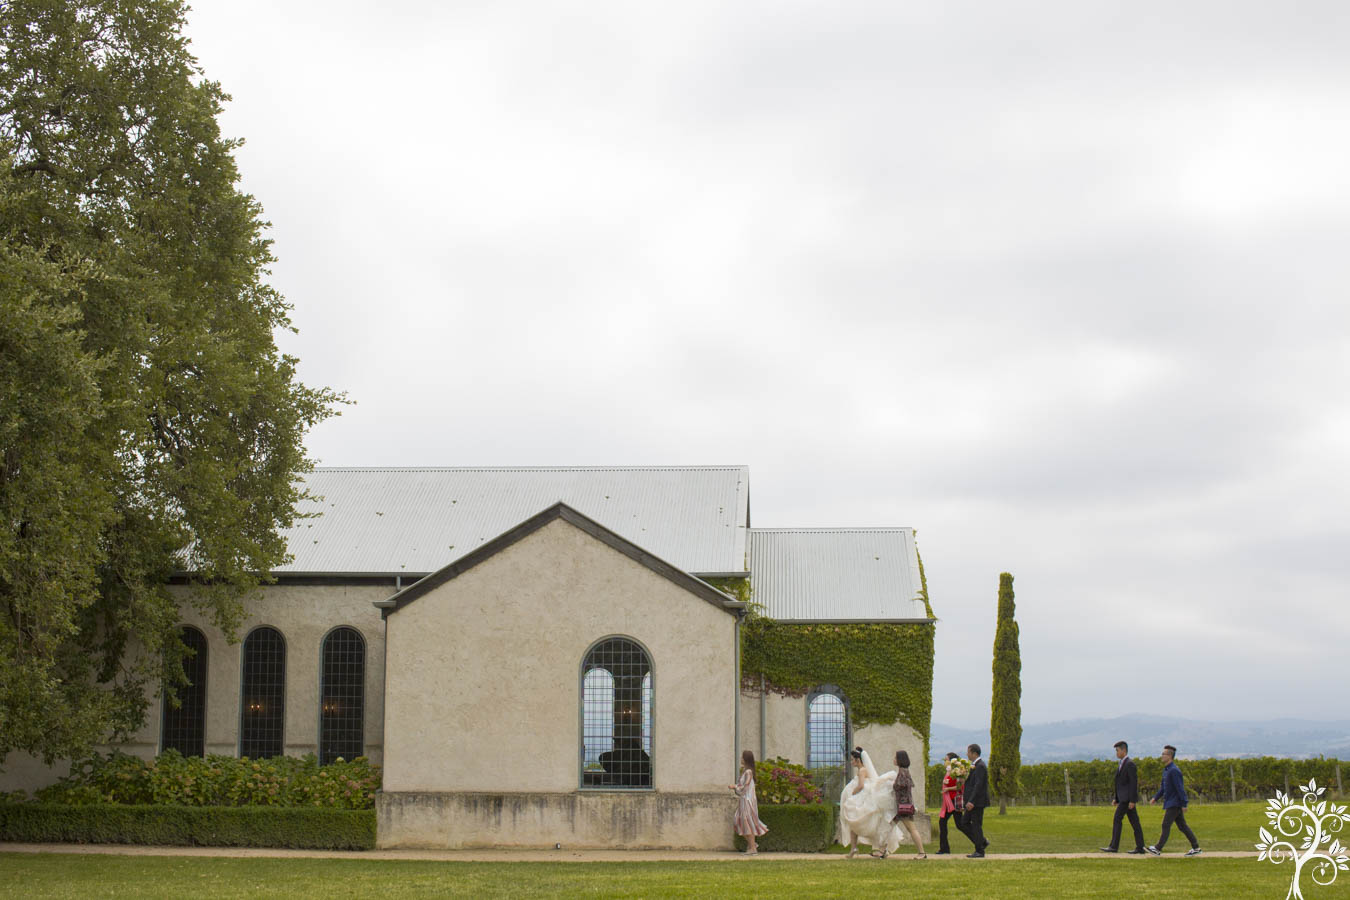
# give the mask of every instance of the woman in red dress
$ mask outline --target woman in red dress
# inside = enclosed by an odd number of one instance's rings
[[[952,774],[952,762],[958,758],[957,754],[950,752],[946,755],[946,769],[942,783],[939,828],[940,846],[937,854],[951,854],[948,837],[948,817],[960,814],[962,782]]]

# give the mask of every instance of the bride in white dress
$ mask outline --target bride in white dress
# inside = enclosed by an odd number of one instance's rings
[[[884,856],[894,852],[900,843],[900,831],[891,824],[897,810],[892,786],[898,773],[894,770],[878,776],[867,753],[859,747],[851,751],[850,758],[856,776],[843,788],[840,799],[839,843],[850,847],[849,856],[856,856],[859,841],[874,846],[874,856]]]

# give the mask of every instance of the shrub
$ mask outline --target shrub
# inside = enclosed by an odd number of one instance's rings
[[[821,789],[813,782],[810,771],[803,766],[791,763],[781,757],[770,760],[759,761],[756,765],[756,798],[761,805],[785,804],[818,804],[822,802],[823,796]]]
[[[374,810],[244,807],[209,807],[101,804],[80,806],[26,803],[0,805],[0,841],[29,842],[122,843],[152,845],[257,847],[345,850],[372,849],[375,845],[376,823]]]
[[[117,752],[76,762],[67,777],[37,792],[38,802],[83,806],[100,804],[214,806],[314,807],[355,810],[373,808],[374,794],[380,785],[380,769],[362,757],[349,762],[340,760],[320,767],[313,753],[304,757],[277,757],[259,760],[221,756],[185,757],[171,749],[153,761]]]
[[[1302,760],[1260,757],[1224,759],[1179,759],[1178,764],[1184,774],[1186,791],[1197,801],[1230,801],[1235,786],[1238,799],[1270,798],[1276,790],[1284,791],[1286,777],[1292,790],[1312,779],[1336,792],[1336,769],[1346,765],[1334,758],[1315,758]],[[1113,794],[1117,759],[1081,760],[1021,766],[1018,800],[1063,805],[1066,769],[1074,804],[1109,803]],[[1148,799],[1160,785],[1162,767],[1158,757],[1136,757],[1141,797]],[[937,806],[943,766],[928,766],[928,801],[930,806]]]
[[[769,851],[808,852],[820,852],[831,846],[835,838],[835,808],[832,804],[810,803],[792,803],[763,805],[759,809],[761,819],[770,831],[757,839],[758,849]],[[738,835],[735,839],[736,848],[743,850],[746,846],[746,840]]]

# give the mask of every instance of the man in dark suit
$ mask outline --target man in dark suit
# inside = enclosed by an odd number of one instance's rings
[[[1128,755],[1128,744],[1124,741],[1119,741],[1114,745],[1119,762],[1114,779],[1113,808],[1114,812],[1112,836],[1109,846],[1100,848],[1102,852],[1118,853],[1122,829],[1122,819],[1128,816],[1132,827],[1135,840],[1135,848],[1128,853],[1135,855],[1145,854],[1143,834],[1136,806],[1138,799],[1138,777],[1135,763]]]
[[[967,858],[983,858],[989,842],[983,835],[982,821],[985,810],[990,804],[987,767],[981,758],[981,749],[978,744],[970,744],[966,754],[973,764],[970,772],[966,779],[962,796],[964,813],[958,820],[958,827],[971,841],[975,848],[973,853],[967,854]]]

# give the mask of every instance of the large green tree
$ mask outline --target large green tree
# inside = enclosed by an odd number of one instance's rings
[[[222,137],[216,120],[227,95],[202,75],[183,34],[186,6],[177,0],[0,0],[0,761],[17,749],[50,759],[81,754],[101,740],[122,738],[144,720],[147,692],[163,678],[181,677],[179,603],[192,604],[230,632],[241,618],[241,598],[285,558],[280,531],[291,523],[298,494],[295,477],[309,467],[302,441],[307,429],[333,412],[341,396],[297,382],[294,359],[277,351],[273,332],[290,327],[288,304],[265,282],[272,257],[258,203],[238,189],[233,140]],[[169,578],[192,572],[191,590],[171,594]]]
[[[988,766],[992,791],[999,797],[999,815],[1006,814],[1007,799],[1017,795],[1020,764],[1020,741],[1022,730],[1020,719],[1020,700],[1021,696],[1019,630],[1015,617],[1013,576],[1007,572],[1000,574],[996,632],[993,651],[993,687],[991,713],[990,752]]]

